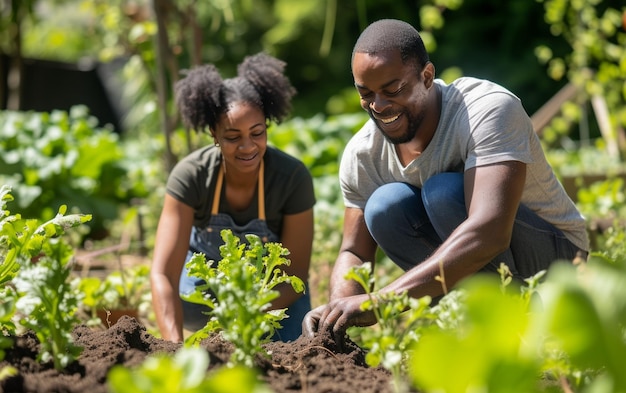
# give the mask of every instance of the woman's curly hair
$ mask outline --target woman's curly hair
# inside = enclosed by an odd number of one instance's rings
[[[223,80],[217,68],[211,64],[198,67],[188,71],[186,77],[175,84],[175,98],[181,115],[185,124],[197,131],[215,130],[220,116],[228,111],[230,105],[239,102],[243,102],[257,106],[263,111],[267,121],[273,121],[278,123],[287,117],[291,109],[291,100],[296,91],[284,73],[286,63],[264,53],[258,54],[246,57],[237,69],[238,73],[236,77]]]

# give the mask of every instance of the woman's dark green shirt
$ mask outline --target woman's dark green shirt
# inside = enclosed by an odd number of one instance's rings
[[[265,200],[266,218],[268,226],[277,236],[282,236],[282,224],[284,215],[288,215],[300,213],[314,206],[315,198],[312,178],[306,166],[299,160],[273,147],[268,146],[264,157],[265,169]],[[218,147],[210,145],[193,152],[181,160],[173,169],[167,181],[166,192],[177,200],[186,204],[194,209],[194,225],[200,228],[206,227],[210,217],[218,171],[222,161],[221,151]],[[253,201],[248,208],[242,211],[233,210],[228,204],[224,194],[226,188],[222,187],[220,201],[219,212],[229,214],[237,225],[243,225],[254,218],[258,218],[258,194],[256,191]]]

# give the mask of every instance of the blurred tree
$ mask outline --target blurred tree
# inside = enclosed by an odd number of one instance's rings
[[[184,69],[203,63],[215,63],[226,77],[234,75],[238,63],[246,56],[263,50],[286,61],[288,74],[299,93],[294,102],[294,114],[305,118],[321,112],[332,114],[360,111],[350,72],[350,58],[353,44],[360,32],[369,23],[380,18],[399,18],[411,23],[422,32],[440,77],[450,79],[463,74],[491,79],[504,85],[520,96],[531,114],[567,82],[548,77],[546,66],[536,60],[535,47],[542,45],[556,54],[566,54],[569,48],[567,40],[553,34],[551,25],[544,21],[543,3],[524,0],[417,0],[400,2],[391,0],[357,0],[352,2],[307,0],[216,0],[208,2],[191,0],[31,0],[23,1],[11,0],[21,5],[30,4],[35,17],[27,21],[24,53],[50,56],[54,53],[69,53],[58,48],[77,44],[72,35],[52,41],[45,32],[55,31],[48,24],[61,22],[53,11],[59,4],[79,10],[84,17],[79,25],[85,44],[80,45],[83,55],[98,53],[102,62],[123,57],[125,62],[123,87],[127,97],[129,132],[153,134],[162,128],[166,137],[169,167],[177,156],[194,147],[193,138],[188,134],[185,145],[172,140],[172,133],[180,127],[172,99],[172,87]],[[609,4],[618,4],[620,0],[605,0],[597,8],[607,8]],[[46,18],[37,18],[38,10],[45,11]],[[593,7],[600,0],[595,0],[588,6]]]
[[[554,120],[546,132],[548,141],[554,142],[572,133],[575,124],[584,129],[589,121],[588,117],[596,120],[598,135],[594,135],[589,131],[583,137],[600,136],[604,144],[603,148],[610,157],[622,161],[626,160],[626,134],[624,130],[626,126],[626,7],[623,2],[618,2],[595,0],[584,1],[564,0],[540,0],[545,9],[545,18],[553,35],[563,38],[568,45],[566,51],[557,51],[546,45],[537,47],[537,55],[541,61],[548,65],[548,73],[553,80],[567,81],[575,88],[576,94],[564,105],[561,115]],[[586,115],[590,103],[593,110],[592,116]]]
[[[7,54],[9,61],[5,64],[3,56],[0,56],[0,75],[7,75],[6,90],[4,83],[0,83],[0,104],[6,102],[8,109],[18,109],[20,105],[20,85],[23,55],[22,51],[23,43],[23,25],[26,19],[33,16],[33,6],[36,0],[3,0],[0,4],[0,31],[6,32],[0,38],[0,55]]]

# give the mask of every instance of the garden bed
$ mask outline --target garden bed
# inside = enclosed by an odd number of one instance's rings
[[[76,362],[61,372],[55,370],[52,364],[41,364],[36,360],[39,344],[35,335],[28,333],[18,337],[14,347],[8,351],[4,361],[0,362],[0,369],[10,364],[18,370],[18,374],[0,382],[0,392],[34,392],[103,393],[107,392],[106,376],[113,366],[119,364],[130,368],[139,366],[147,356],[159,353],[174,354],[182,345],[157,338],[147,332],[145,327],[134,318],[122,317],[119,322],[105,330],[93,329],[83,325],[77,326],[73,332],[76,344],[85,348]],[[266,348],[271,354],[270,360],[258,356],[255,363],[263,379],[275,393],[289,392],[337,392],[382,393],[391,392],[391,373],[381,368],[370,368],[365,364],[363,351],[351,342],[344,348],[339,348],[330,338],[320,335],[310,339],[303,337],[288,343],[277,342],[266,344]],[[209,371],[225,366],[233,347],[216,335],[203,341],[201,346],[208,351],[210,358]]]

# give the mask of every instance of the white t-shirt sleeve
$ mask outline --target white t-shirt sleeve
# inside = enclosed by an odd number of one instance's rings
[[[367,170],[362,167],[367,164],[359,160],[359,155],[363,156],[362,149],[360,154],[356,149],[363,137],[363,131],[360,131],[348,142],[341,158],[339,176],[339,180],[345,207],[358,208],[364,208],[369,196],[365,190],[371,188],[373,182]],[[366,161],[369,159],[364,157]]]
[[[534,132],[520,101],[515,96],[502,92],[494,92],[483,96],[469,105],[468,109],[472,132],[468,144],[468,153],[464,169],[507,161],[518,161],[528,164],[532,162],[530,139]]]

